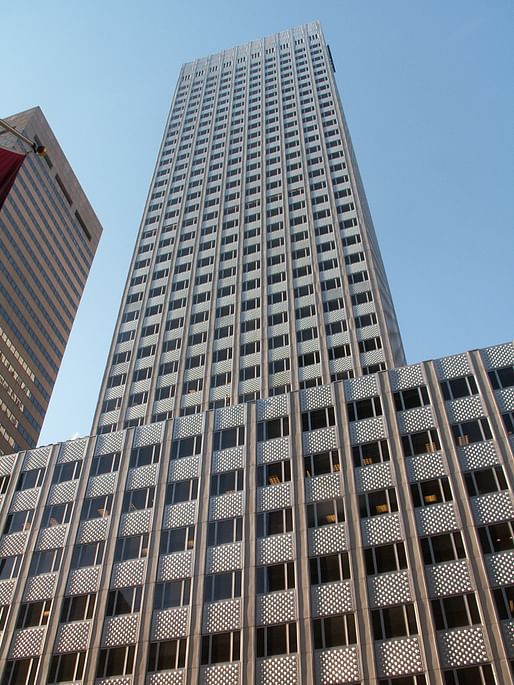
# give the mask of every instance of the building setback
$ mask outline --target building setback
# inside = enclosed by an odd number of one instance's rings
[[[46,157],[37,157],[14,135],[0,128],[0,150],[5,156],[27,154],[0,209],[0,455],[36,445],[69,335],[102,230],[97,218],[40,108],[36,107],[8,118],[7,122],[30,139],[47,147]]]
[[[100,685],[290,685],[502,685],[511,681],[514,652],[514,524],[512,438],[514,430],[514,345],[510,343],[407,366],[384,270],[335,85],[332,59],[317,21],[183,66],[175,93],[117,321],[91,437],[0,457],[1,490],[0,529],[0,678],[2,685],[77,683]]]

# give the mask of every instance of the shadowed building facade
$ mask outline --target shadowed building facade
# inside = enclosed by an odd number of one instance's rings
[[[0,455],[36,445],[65,348],[102,230],[97,218],[40,108],[36,107],[8,118],[7,122],[30,139],[46,146],[48,155],[39,157],[27,150],[27,146],[14,135],[0,128],[0,155],[18,157],[21,163],[0,209]]]
[[[512,438],[514,423],[514,345],[509,343],[406,367],[391,297],[338,96],[330,52],[317,22],[183,65],[176,88],[129,273],[95,415],[93,436],[1,457],[2,498],[0,513],[0,676],[2,684],[63,683],[106,685],[287,685],[499,685],[510,682],[514,645],[514,526]]]

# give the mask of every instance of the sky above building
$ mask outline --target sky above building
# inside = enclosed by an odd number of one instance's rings
[[[3,6],[1,54],[9,69],[3,70],[0,118],[40,104],[105,229],[82,301],[40,439],[40,445],[88,434],[135,240],[175,84],[182,63],[319,18],[333,54],[339,88],[388,275],[409,363],[503,342],[512,338],[513,316],[514,195],[512,189],[514,158],[514,44],[512,40],[514,5],[510,0],[415,3],[408,0],[374,1],[332,0],[316,3],[293,0],[249,2],[199,0],[193,3],[160,0],[145,4],[134,0],[80,3],[30,2]]]

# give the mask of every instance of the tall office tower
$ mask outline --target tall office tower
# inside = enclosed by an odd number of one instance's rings
[[[40,108],[36,107],[8,118],[7,122],[28,138],[46,146],[48,155],[39,158],[16,136],[0,127],[0,162],[4,173],[0,213],[0,455],[36,446],[49,401],[74,319],[102,230],[97,218]]]
[[[514,663],[514,343],[405,366],[387,285],[336,94],[329,51],[315,23],[184,66],[163,141],[95,418],[96,435],[0,457],[0,639],[1,685],[295,685],[502,685],[511,682]]]
[[[331,56],[318,24],[312,24],[183,65],[179,76],[127,282],[94,425],[102,433],[165,418],[248,401],[374,372],[405,362],[389,288],[339,100]]]

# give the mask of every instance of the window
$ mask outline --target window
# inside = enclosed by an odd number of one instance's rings
[[[261,487],[269,485],[274,485],[291,480],[291,467],[289,459],[284,461],[276,462],[257,466],[257,478],[258,486]]]
[[[494,467],[486,469],[473,471],[464,474],[465,482],[468,493],[470,497],[503,490],[507,490],[508,486],[502,466],[499,465]]]
[[[6,493],[10,480],[10,476],[8,475],[4,475],[0,476],[0,495],[2,495]]]
[[[208,525],[208,546],[214,546],[230,543],[242,540],[242,518],[235,518],[218,521],[211,521]]]
[[[6,519],[3,534],[8,534],[30,530],[34,512],[33,510],[26,510],[9,514]]]
[[[239,469],[237,470],[211,475],[211,487],[210,492],[211,496],[222,495],[231,492],[243,490],[243,469]]]
[[[254,365],[256,366],[251,366],[240,369],[239,376],[239,381],[243,382],[244,381],[252,379],[260,376],[260,365]]]
[[[359,503],[360,517],[365,518],[398,511],[398,505],[394,487],[393,488],[370,492],[359,495]]]
[[[426,680],[425,675],[421,674],[421,675],[406,676],[402,676],[395,678],[391,678],[381,679],[378,681],[378,685],[426,685]]]
[[[344,506],[342,498],[335,498],[335,499],[322,502],[316,502],[307,506],[308,527],[311,528],[334,524],[344,522],[345,518]]]
[[[183,458],[185,457],[197,455],[201,453],[202,445],[202,435],[196,435],[194,436],[178,440],[172,442],[170,458],[172,460]]]
[[[6,662],[6,663],[2,685],[30,685],[36,682],[36,676],[39,660],[39,658],[28,658],[30,659],[10,660]]]
[[[289,336],[286,334],[277,336],[268,339],[268,345],[269,349],[274,349],[285,346],[289,345]]]
[[[498,613],[500,620],[505,620],[514,618],[514,586],[506,586],[493,590],[493,593]]]
[[[106,616],[115,616],[140,612],[141,604],[142,586],[136,586],[134,587],[128,587],[109,591],[107,599]]]
[[[155,444],[131,449],[130,463],[130,467],[139,467],[159,462],[161,445],[159,444]]]
[[[93,458],[90,474],[91,477],[107,473],[115,472],[119,470],[121,452],[116,452],[98,456]]]
[[[18,482],[16,487],[16,491],[21,491],[41,486],[44,478],[45,469],[41,468],[42,469],[34,469],[22,472],[19,477]]]
[[[380,640],[417,634],[418,632],[414,608],[412,604],[403,605],[375,610],[371,611],[374,639]]]
[[[461,446],[492,439],[492,435],[487,418],[483,418],[451,425],[454,438],[457,445]]]
[[[290,370],[290,361],[288,357],[283,359],[279,359],[269,363],[269,373],[270,375]]]
[[[495,390],[501,389],[514,386],[514,366],[507,366],[501,368],[495,369],[488,372],[489,377],[492,385]]]
[[[103,495],[98,497],[84,499],[81,515],[81,521],[109,517],[112,509],[113,495]]]
[[[78,595],[70,597],[64,597],[61,612],[60,621],[64,623],[78,621],[83,621],[92,618],[94,612],[96,601],[96,594],[86,594],[84,595]]]
[[[496,681],[493,675],[490,664],[485,664],[487,665],[459,668],[443,672],[444,676],[445,685],[495,685]]]
[[[331,450],[331,451],[308,455],[304,457],[304,461],[305,477],[311,477],[321,475],[326,473],[339,472],[340,470],[340,459],[338,450]]]
[[[256,649],[258,658],[274,656],[274,655],[294,653],[297,651],[297,630],[296,623],[288,623],[288,624],[259,627],[256,630]]]
[[[478,394],[478,388],[474,376],[470,375],[464,377],[443,381],[440,383],[443,396],[446,401],[454,400],[472,395]]]
[[[371,547],[364,550],[364,554],[366,566],[366,571],[368,575],[373,575],[382,573],[398,571],[407,568],[407,561],[403,542],[391,544]]]
[[[514,411],[510,411],[502,414],[502,419],[504,423],[505,429],[508,435],[514,435]]]
[[[42,529],[43,528],[56,526],[70,522],[71,513],[73,506],[73,502],[66,502],[66,503],[55,505],[49,505],[44,508],[41,524]]]
[[[386,440],[382,440],[380,441],[352,446],[352,450],[354,465],[356,467],[365,466],[381,462],[389,461],[390,459],[388,444]]]
[[[115,563],[132,559],[143,558],[147,556],[148,552],[148,534],[141,535],[118,538],[115,549],[114,558]]]
[[[179,606],[188,606],[190,601],[191,581],[188,577],[184,579],[160,583],[156,583],[154,597],[154,610],[162,610]]]
[[[333,616],[312,620],[313,627],[314,649],[327,649],[332,647],[356,644],[357,641],[354,614],[347,614],[343,616]]]
[[[453,498],[448,478],[443,476],[442,478],[412,483],[410,486],[414,507],[425,507],[444,502],[453,500]]]
[[[382,342],[380,337],[374,337],[359,341],[358,345],[360,353],[364,353],[369,352],[376,350],[382,349]]]
[[[429,565],[439,563],[461,559],[466,557],[464,546],[460,532],[450,533],[432,536],[420,539],[421,548],[425,565]]]
[[[257,441],[263,441],[270,440],[275,438],[284,437],[289,435],[289,421],[288,417],[283,417],[279,418],[257,423]]]
[[[54,484],[61,483],[67,481],[73,480],[79,477],[81,471],[82,461],[76,461],[59,464],[56,467],[53,476],[52,483]]]
[[[257,537],[265,537],[271,535],[280,534],[291,531],[293,528],[292,509],[290,508],[272,511],[257,513]]]
[[[507,550],[514,549],[514,531],[513,522],[506,522],[477,528],[483,553],[488,554]]]
[[[241,426],[241,427],[213,432],[213,449],[215,451],[237,446],[244,445],[245,437],[245,428]]]
[[[202,636],[201,663],[202,665],[233,661],[240,661],[240,631],[233,632],[221,633]]]
[[[123,499],[122,512],[125,513],[129,513],[142,510],[153,507],[155,492],[155,487],[151,487],[147,488],[144,488],[126,491]]]
[[[476,600],[474,593],[459,595],[431,600],[432,609],[434,617],[435,625],[437,630],[443,630],[466,626],[479,624],[481,621]]]
[[[318,350],[308,353],[303,354],[298,356],[298,366],[300,367],[312,365],[316,364],[320,362],[320,354]]]
[[[59,570],[62,558],[63,548],[57,548],[55,549],[45,550],[33,553],[29,570],[29,576],[33,576],[53,572]],[[0,560],[0,566],[4,561],[8,561],[12,559],[20,559],[17,557],[8,557],[8,558]],[[4,575],[0,572],[0,579],[4,579]]]
[[[236,598],[241,596],[241,571],[233,571],[226,573],[205,575],[204,602],[214,602],[226,599]]]
[[[325,556],[314,557],[309,560],[311,585],[321,584],[342,581],[350,578],[350,569],[348,552],[341,552]]]
[[[102,563],[103,559],[105,544],[102,540],[99,542],[75,545],[72,558],[71,568],[75,569],[97,565]]]
[[[360,420],[382,415],[382,409],[379,396],[371,398],[347,403],[348,417],[350,421]]]
[[[148,659],[147,672],[152,672],[164,670],[183,668],[185,665],[186,655],[187,639],[170,640],[150,643],[149,648],[149,655]]]
[[[402,443],[405,457],[414,456],[420,454],[436,452],[437,450],[441,449],[438,434],[436,430],[429,430],[416,433],[412,433],[402,436]]]
[[[273,592],[283,590],[295,588],[295,575],[293,562],[287,563],[278,564],[267,566],[261,566],[256,568],[256,592],[259,594],[265,594],[269,592]]]
[[[0,580],[4,580],[13,578],[17,577],[21,563],[21,554],[16,556],[12,556],[0,558]],[[37,555],[41,553],[34,553],[32,560]],[[35,575],[31,574],[29,571],[29,575]],[[61,552],[62,555],[62,549]]]
[[[49,685],[74,681],[81,680],[83,675],[86,656],[86,651],[63,654],[53,655],[50,666],[48,681]]]
[[[394,393],[394,396],[396,411],[406,410],[424,406],[430,404],[427,388],[425,386],[421,386],[397,392]]]
[[[195,526],[188,526],[177,528],[164,530],[161,532],[160,547],[160,554],[169,554],[194,548],[195,530]]]
[[[133,670],[134,662],[135,646],[128,646],[106,649],[101,649],[99,653],[96,678],[104,678],[119,675],[123,675],[132,674]]]
[[[197,499],[198,493],[198,478],[188,479],[190,480],[176,481],[168,484],[166,489],[165,504],[167,505],[172,504],[176,504]]]
[[[44,600],[46,601],[32,602],[21,604],[16,625],[16,629],[21,629],[25,628],[45,625],[48,623],[51,607],[51,600]]]
[[[335,415],[333,407],[327,407],[327,408],[315,410],[303,413],[302,414],[302,430],[306,432],[335,425]]]

